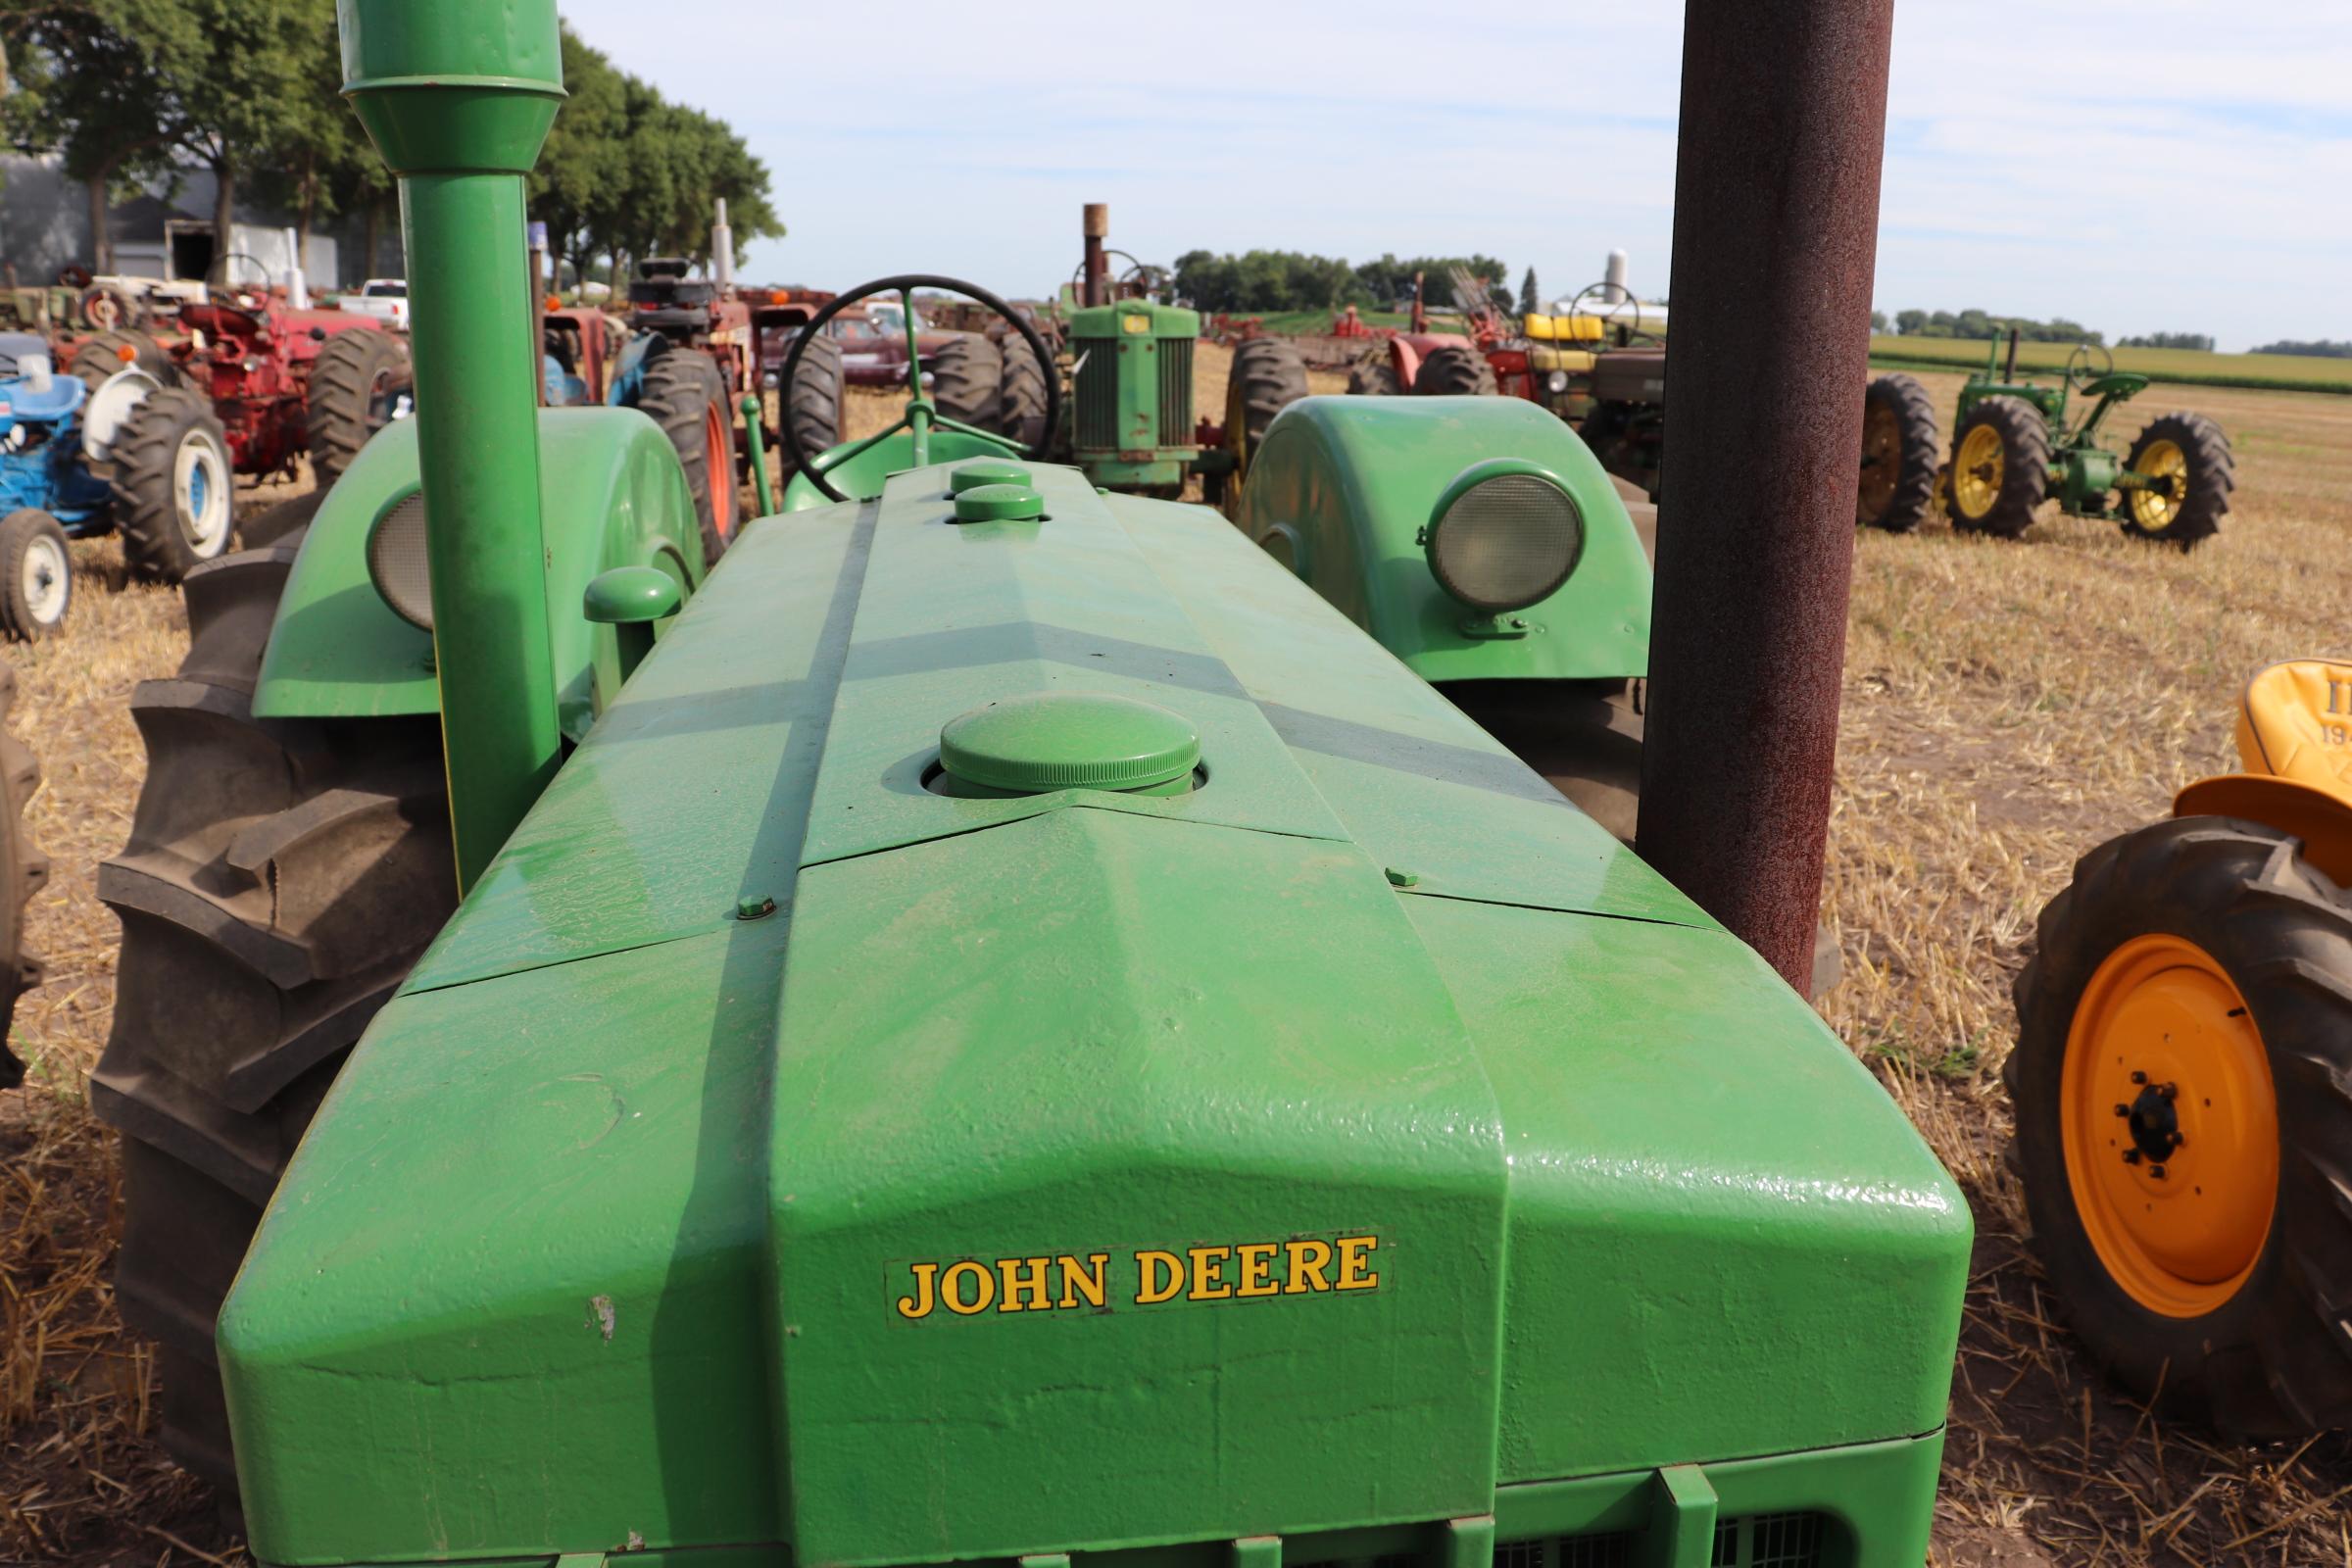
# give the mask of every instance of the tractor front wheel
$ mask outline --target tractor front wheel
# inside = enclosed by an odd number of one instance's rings
[[[2155,483],[2124,490],[2123,528],[2131,536],[2174,544],[2185,553],[2218,531],[2221,518],[2229,512],[2234,481],[2232,451],[2219,423],[2205,416],[2185,412],[2163,415],[2144,428],[2132,447],[2125,468]]]
[[[63,630],[74,591],[68,538],[55,516],[36,509],[22,509],[0,519],[0,632],[12,641],[30,642]]]
[[[24,909],[29,897],[48,882],[51,862],[34,845],[23,818],[24,810],[39,788],[41,777],[37,757],[15,733],[0,727],[0,1089],[14,1088],[23,1082],[24,1066],[8,1048],[16,1005],[23,993],[41,982],[43,962],[24,948]],[[17,695],[15,669],[0,662],[0,724],[4,722]]]
[[[374,433],[413,411],[414,371],[405,343],[387,331],[363,328],[343,331],[329,338],[314,362],[309,385],[307,411],[308,447],[318,487],[324,491],[346,470]]]
[[[168,387],[148,395],[127,415],[114,442],[114,517],[133,573],[156,581],[178,582],[197,564],[220,557],[229,547],[233,527],[234,475],[225,435],[207,399],[188,389]]]
[[[2080,1337],[2132,1393],[2249,1439],[2286,1438],[2352,1421],[2352,1347],[2333,1305],[2352,1299],[2352,1216],[2337,1174],[2352,1169],[2352,902],[2278,830],[2237,820],[2196,816],[2159,822],[2092,851],[2039,919],[2037,953],[2016,983],[2020,1038],[2005,1069],[2035,1251]]]
[[[997,412],[989,426],[1031,453],[1044,450],[1047,433],[1045,429],[1048,368],[1039,367],[1035,354],[1026,342],[1009,333],[999,345],[1004,369]]]
[[[1463,395],[1495,396],[1500,390],[1492,363],[1471,344],[1445,344],[1433,350],[1421,363],[1412,389],[1416,395]]]
[[[113,1027],[89,1088],[93,1110],[122,1134],[122,1237],[115,1283],[125,1321],[160,1345],[163,1443],[178,1462],[232,1494],[235,1481],[213,1336],[214,1321],[262,1211],[298,1141],[353,1043],[453,910],[456,891],[438,721],[432,716],[345,720],[257,719],[251,701],[273,614],[298,550],[292,536],[275,548],[239,553],[194,570],[184,584],[192,646],[175,679],[143,681],[131,700],[148,763],[126,847],[99,868],[98,891],[123,927]]]
[[[791,422],[802,449],[814,457],[842,441],[845,372],[840,341],[820,336],[810,341],[784,403],[783,416]]]
[[[2035,407],[2015,397],[1997,396],[1982,401],[1963,417],[1955,434],[1948,485],[1954,528],[2015,539],[2029,528],[2047,494],[2050,440],[2047,422]]]
[[[714,363],[702,354],[674,349],[646,362],[635,406],[659,424],[678,454],[695,506],[707,564],[714,564],[732,540],[739,510],[733,420],[723,378]]]
[[[1933,508],[1940,445],[1934,405],[1924,385],[1911,375],[1896,372],[1875,379],[1866,390],[1857,512],[1857,525],[1894,532],[1911,532]]]
[[[998,416],[1005,368],[998,346],[976,333],[953,337],[927,358],[927,368],[933,376],[932,399],[941,417],[981,428],[990,428]]]

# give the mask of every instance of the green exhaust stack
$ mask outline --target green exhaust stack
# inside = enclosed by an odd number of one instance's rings
[[[461,888],[469,887],[554,775],[561,752],[545,596],[535,379],[538,373],[525,265],[524,182],[563,100],[560,31],[553,0],[338,0],[347,95],[401,185],[411,294],[422,479],[426,497],[435,645]]]

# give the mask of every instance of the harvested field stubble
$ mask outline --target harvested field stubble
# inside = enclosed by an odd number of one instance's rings
[[[2107,525],[2048,520],[2016,545],[1960,538],[1940,526],[1860,540],[1825,912],[1844,948],[1846,981],[1820,1004],[1958,1174],[1976,1209],[1981,1239],[1954,1396],[1935,1561],[1946,1565],[2352,1564],[2352,1455],[2342,1438],[2249,1451],[2151,1417],[2115,1396],[2082,1356],[2021,1247],[2022,1204],[1999,1156],[2008,1126],[1996,1075],[2013,1028],[2006,989],[2031,940],[2033,916],[2095,842],[2163,813],[2179,783],[2229,764],[2231,706],[2243,678],[2263,662],[2307,652],[2341,652],[2352,542],[2352,400],[2160,387],[2124,413],[2123,429],[2175,405],[2213,413],[2235,439],[2241,490],[2221,537],[2190,558],[2126,541]],[[48,781],[29,817],[56,869],[28,923],[50,979],[19,1008],[16,1049],[34,1065],[29,1086],[0,1101],[0,1563],[228,1565],[244,1556],[204,1489],[175,1472],[151,1443],[155,1375],[142,1348],[122,1336],[109,1283],[119,1195],[111,1138],[87,1116],[80,1080],[102,1046],[111,1012],[116,921],[94,898],[94,866],[124,840],[144,762],[126,704],[136,680],[171,674],[186,647],[178,594],[123,585],[114,544],[74,547],[112,579],[85,577],[66,638],[6,652],[21,679],[16,723],[40,753]],[[897,397],[853,391],[847,433],[867,433],[896,416]],[[1229,355],[1203,344],[1198,365],[1200,408],[1220,412]],[[1960,377],[1928,377],[1947,420]]]

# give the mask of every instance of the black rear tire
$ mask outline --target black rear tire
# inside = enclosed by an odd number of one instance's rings
[[[731,541],[740,512],[733,428],[734,418],[720,370],[706,355],[676,349],[658,354],[644,365],[635,406],[662,427],[680,460],[696,511],[707,565],[715,564]]]
[[[1235,483],[1246,482],[1248,468],[1272,424],[1285,409],[1310,394],[1304,363],[1296,347],[1282,338],[1254,338],[1244,341],[1235,350],[1229,373],[1226,418],[1226,447],[1236,458]]]
[[[18,691],[14,667],[0,662],[0,1089],[14,1088],[24,1080],[24,1065],[9,1050],[15,1008],[23,993],[40,983],[44,965],[25,947],[25,907],[31,896],[47,883],[51,862],[34,845],[23,816],[26,807],[40,789],[41,773],[35,754],[5,725]]]
[[[1997,396],[1982,401],[1961,419],[1954,436],[1950,489],[1952,521],[1956,530],[1982,532],[2014,540],[2031,526],[2047,494],[2050,439],[2048,423],[2037,408],[2016,397]],[[1973,431],[1987,426],[1998,435],[2000,447],[1999,484],[1979,514],[1967,511],[1965,476],[1961,472],[1960,457]]]
[[[151,580],[179,582],[197,565],[225,554],[232,540],[235,497],[234,474],[225,434],[208,400],[186,388],[167,387],[146,396],[125,418],[113,444],[114,517],[132,573]]]
[[[1875,379],[1866,390],[1861,460],[1862,468],[1857,500],[1857,525],[1892,532],[1910,532],[1933,511],[1940,445],[1934,403],[1923,384],[1911,375],[1897,372]]]
[[[127,846],[99,869],[99,893],[122,920],[114,1026],[90,1086],[92,1109],[123,1135],[123,1233],[116,1283],[125,1321],[160,1344],[163,1443],[176,1460],[232,1495],[235,1485],[212,1325],[268,1197],[348,1050],[455,907],[455,887],[438,722],[433,716],[343,721],[256,719],[250,702],[272,618],[296,551],[284,545],[228,557],[192,571],[184,587],[193,641],[176,679],[142,682],[131,703],[149,760]]]
[[[414,394],[414,372],[405,342],[387,331],[357,327],[333,335],[320,349],[311,370],[307,410],[308,443],[316,483],[323,491],[347,470],[372,435],[405,413],[403,405]]]
[[[72,562],[67,536],[55,516],[36,509],[21,509],[0,519],[0,632],[13,642],[31,642],[62,631],[70,611],[73,588]]]
[[[145,371],[166,388],[181,384],[175,364],[154,337],[137,328],[120,328],[97,332],[75,351],[71,370],[94,392],[115,374],[129,367]],[[125,348],[133,357],[126,362],[122,356]]]
[[[2185,461],[2170,519],[2144,515],[2135,501],[2144,492],[2123,491],[2123,529],[2131,536],[2174,544],[2185,553],[2218,531],[2222,517],[2229,513],[2234,482],[2233,453],[2218,421],[2199,414],[2179,412],[2163,415],[2145,426],[2132,446],[2125,467],[2141,471],[2150,449],[2167,442],[2178,448]]]
[[[1360,361],[1350,368],[1348,392],[1351,395],[1376,396],[1400,396],[1403,389],[1395,368],[1388,359]]]
[[[953,337],[927,358],[926,365],[933,377],[931,397],[941,416],[982,428],[991,428],[998,416],[1004,370],[1004,360],[996,345],[976,333]]]
[[[998,345],[1004,366],[997,412],[988,426],[1031,452],[1043,452],[1046,440],[1047,368],[1040,367],[1028,343],[1009,331]]]
[[[1463,395],[1495,396],[1500,391],[1493,365],[1472,344],[1445,344],[1433,350],[1419,366],[1412,391],[1417,395]]]
[[[801,448],[813,457],[840,443],[842,438],[845,372],[841,347],[837,339],[819,337],[811,340],[797,373],[783,412],[799,437]]]
[[[2352,1421],[2352,1329],[2341,1320],[2341,1303],[2352,1299],[2352,1204],[2337,1174],[2352,1169],[2352,905],[2335,885],[2299,857],[2297,841],[2266,826],[2211,816],[2164,820],[2102,846],[2079,861],[2072,884],[2040,913],[2036,954],[2015,984],[2020,1037],[2003,1074],[2016,1115],[2016,1149],[2034,1232],[2032,1244],[2077,1333],[2099,1361],[2131,1392],[2244,1439],[2285,1438]],[[2124,944],[2153,934],[2193,942],[2229,975],[2260,1035],[2275,1091],[2279,1169],[2277,1202],[2267,1238],[2236,1291],[2198,1317],[2153,1311],[2118,1282],[2089,1239],[2064,1156],[2062,1081],[2076,1013],[2098,967]]]
[[[277,503],[249,522],[239,524],[238,535],[241,547],[248,550],[261,549],[296,540],[308,527],[327,496],[327,490],[318,489],[299,497]]]

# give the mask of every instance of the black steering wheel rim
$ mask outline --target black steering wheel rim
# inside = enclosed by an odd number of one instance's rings
[[[2077,345],[2066,363],[2065,379],[2079,390],[2114,372],[2113,353],[2104,346],[2083,342]],[[2105,360],[2105,368],[2091,373],[2094,353]],[[2077,369],[2078,361],[2083,368],[2081,371]]]
[[[778,386],[786,406],[808,343],[845,310],[878,294],[900,292],[906,295],[911,312],[911,291],[919,287],[954,293],[981,304],[1021,334],[1043,370],[1047,396],[1043,436],[1034,447],[1006,440],[1031,461],[1041,461],[1059,424],[1062,395],[1054,356],[1033,326],[999,296],[970,282],[935,274],[899,274],[862,284],[827,303],[795,336],[778,374]],[[813,467],[789,417],[779,420],[778,448],[792,460],[792,465],[833,502],[847,502],[850,498],[833,485],[826,473]],[[919,367],[909,366],[909,375],[919,377]]]

